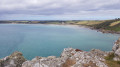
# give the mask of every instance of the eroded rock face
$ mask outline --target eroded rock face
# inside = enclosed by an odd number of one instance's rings
[[[96,49],[92,49],[92,50],[88,52],[77,49],[69,48],[65,48],[61,54],[61,56],[59,57],[52,56],[46,57],[38,57],[34,58],[30,61],[28,60],[27,62],[25,59],[22,55],[23,54],[19,52],[15,52],[9,56],[6,57],[0,60],[0,67],[108,67],[105,62],[105,59],[104,59],[107,55],[112,54],[116,55],[115,56],[113,59],[116,61],[120,61],[120,37],[115,43],[112,49],[114,51],[106,52]]]
[[[114,44],[114,45],[112,49],[114,53],[115,57],[114,58],[115,61],[120,61],[120,37]]]
[[[76,51],[76,49],[71,48],[67,48],[66,50],[65,48],[61,56],[62,57],[69,57],[71,59],[75,59],[76,63],[73,65],[71,66],[74,67],[90,67],[88,66],[95,67],[107,67],[107,65],[105,65],[104,61],[105,61],[104,57],[108,54],[107,53],[96,49],[90,51],[90,52],[83,51],[79,50],[81,51]],[[101,56],[102,56],[102,57],[101,58]]]
[[[0,67],[21,67],[23,62],[25,62],[25,58],[21,55],[23,54],[19,52],[15,52],[9,56],[6,57],[2,59],[0,59]]]
[[[76,49],[70,48],[65,48],[60,57],[56,58],[55,56],[51,56],[44,58],[46,57],[37,57],[31,60],[32,61],[27,61],[22,64],[22,67],[90,67],[88,66],[95,67],[109,67],[103,62],[105,61],[104,56],[108,55],[106,54],[108,53],[99,50],[93,49],[95,50],[92,50],[89,52],[84,51]]]

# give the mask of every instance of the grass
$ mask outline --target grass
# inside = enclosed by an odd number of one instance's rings
[[[36,23],[47,24],[62,24],[62,22],[64,22],[64,24],[68,24],[77,25],[83,25],[92,27],[96,29],[101,29],[113,31],[117,32],[120,31],[120,19],[115,19],[113,20],[83,20],[79,21],[81,20],[75,21],[76,20],[67,21],[56,21],[58,20],[54,21],[0,21],[0,23],[27,23],[25,24],[29,23],[27,24],[32,23],[38,24]]]
[[[118,20],[99,20],[101,21],[96,20],[92,21],[93,20],[89,21],[80,21],[72,22],[74,21],[70,22],[66,22],[69,23],[76,25],[83,25],[92,27],[96,29],[102,29],[107,30],[114,31],[118,32],[116,31],[120,31],[120,20],[116,19]]]
[[[106,61],[105,61],[108,66],[109,67],[120,67],[120,61],[115,61],[113,60],[114,56],[114,53],[109,54],[106,58],[105,56]]]
[[[80,25],[88,25],[89,26],[99,24],[104,22],[101,21],[80,21],[75,24]]]
[[[118,24],[120,24],[120,21],[116,21],[118,22],[114,22],[110,24],[110,26],[114,26]]]
[[[96,29],[102,29],[107,30],[114,31],[118,32],[116,31],[120,31],[120,20],[107,20],[102,23],[95,25],[92,26]]]

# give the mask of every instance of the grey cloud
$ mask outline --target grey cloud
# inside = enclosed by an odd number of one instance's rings
[[[120,15],[116,13],[118,13],[119,10],[120,12],[120,3],[119,5],[120,0],[108,0],[110,1],[106,0],[2,0],[0,3],[0,13],[1,17],[3,15],[18,14],[31,15],[94,15],[92,14],[97,15],[99,15],[111,13],[113,13],[109,15]],[[109,11],[108,13],[106,12]],[[97,14],[98,13],[100,14]]]

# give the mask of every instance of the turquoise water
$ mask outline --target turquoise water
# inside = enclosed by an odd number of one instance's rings
[[[110,51],[112,48],[114,41],[118,39],[119,35],[113,34],[103,34],[100,32],[94,31],[96,30],[91,30],[87,28],[71,26],[54,25],[50,25],[32,24],[0,24],[0,58],[2,58],[9,55],[13,52],[15,51],[19,51],[23,53],[24,57],[28,59],[31,59],[37,56],[41,56],[45,57],[53,55],[56,56],[60,56],[60,55],[64,48],[72,47],[73,48],[77,48],[83,50],[88,51],[94,48],[103,50],[104,51]]]

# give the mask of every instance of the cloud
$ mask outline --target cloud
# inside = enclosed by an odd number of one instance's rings
[[[23,15],[23,16],[27,15],[36,16],[41,15],[39,16],[45,15],[43,16],[48,16],[52,15],[53,16],[58,15],[56,16],[66,15],[79,16],[77,15],[86,16],[94,16],[92,15],[99,16],[105,16],[103,15],[110,16],[120,16],[120,6],[119,8],[120,4],[119,5],[120,1],[120,0],[108,0],[110,1],[106,0],[2,0],[0,3],[0,16],[1,14],[0,19],[3,16],[7,16],[5,17],[12,15]]]

